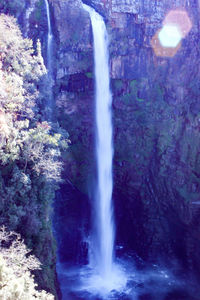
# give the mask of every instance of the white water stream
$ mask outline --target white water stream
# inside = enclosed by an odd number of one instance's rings
[[[114,228],[112,214],[112,191],[113,187],[112,172],[113,147],[112,142],[112,117],[111,110],[112,98],[109,85],[109,74],[108,55],[107,34],[105,24],[102,17],[94,10],[84,4],[84,8],[89,12],[92,24],[94,43],[95,78],[96,88],[96,145],[97,167],[97,181],[96,206],[97,216],[96,220],[97,234],[97,242],[95,246],[95,264],[97,264],[99,273],[104,277],[109,277],[112,271],[113,259],[114,233]]]
[[[113,185],[112,172],[113,149],[112,136],[112,113],[111,109],[112,101],[112,97],[110,89],[109,68],[108,41],[106,27],[103,18],[93,9],[87,5],[83,4],[84,9],[90,14],[93,33],[94,49],[95,75],[95,83],[96,91],[95,95],[96,103],[95,115],[96,119],[96,148],[97,170],[97,183],[95,205],[95,222],[94,226],[96,230],[95,235],[92,242],[90,260],[90,265],[95,274],[91,279],[90,285],[94,285],[94,288],[108,292],[113,289],[117,289],[121,287],[121,274],[119,277],[119,270],[114,261],[114,246],[115,234],[113,217],[112,196]]]
[[[49,87],[48,91],[49,95],[48,96],[48,101],[46,109],[46,115],[49,121],[50,120],[51,120],[53,116],[52,112],[53,108],[53,70],[52,66],[53,58],[53,37],[51,23],[50,16],[50,12],[48,0],[45,0],[46,9],[48,26],[48,30],[47,47],[47,62],[48,80]]]
[[[48,28],[48,32],[47,49],[47,66],[49,74],[51,74],[52,70],[52,40],[53,38],[51,25],[50,16],[50,12],[48,0],[45,0],[46,9],[47,15]]]

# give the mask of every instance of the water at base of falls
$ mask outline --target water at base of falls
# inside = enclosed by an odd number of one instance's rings
[[[125,291],[126,284],[124,281],[124,274],[121,274],[121,270],[116,269],[116,273],[113,273],[112,277],[107,279],[95,273],[93,269],[88,266],[84,266],[80,268],[69,268],[64,264],[57,267],[59,280],[63,296],[63,300],[67,299],[85,299],[90,300],[88,299],[94,300],[99,299],[104,300],[113,299],[113,294],[118,295]],[[69,297],[70,294],[72,298]]]
[[[133,261],[139,259],[135,257],[125,261],[121,260],[119,263],[123,272],[122,276],[124,280],[124,273],[126,269],[126,283],[123,281],[119,282],[119,273],[111,291],[112,285],[108,284],[107,289],[104,281],[103,283],[100,278],[99,278],[94,275],[92,270],[87,266],[79,268],[77,267],[71,268],[67,265],[63,264],[58,264],[57,269],[63,297],[61,298],[64,300],[199,300],[199,287],[196,281],[190,278],[190,280],[188,274],[180,270],[174,270],[173,267],[170,271],[163,267],[156,265],[147,266],[142,262],[143,266],[137,267],[133,266]],[[115,285],[117,285],[117,289],[115,289]]]
[[[81,285],[81,289],[89,292],[90,294],[95,295],[99,295],[104,299],[108,299],[109,295],[113,292],[121,292],[125,289],[127,280],[121,267],[116,264],[114,264],[112,269],[108,276],[102,276],[95,272],[95,269],[87,267],[83,268],[82,269],[80,273]]]

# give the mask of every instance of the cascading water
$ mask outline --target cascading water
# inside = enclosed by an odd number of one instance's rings
[[[48,0],[45,0],[47,16],[48,28],[48,32],[47,49],[47,65],[48,71],[51,75],[52,69],[52,58],[51,60],[52,56],[52,40],[53,38],[51,25],[50,16],[50,12]]]
[[[53,80],[52,59],[53,41],[53,37],[51,24],[50,17],[50,12],[48,0],[45,0],[46,9],[48,26],[48,30],[47,47],[47,62],[48,78],[49,90],[48,88],[49,94],[48,98],[49,98],[47,110],[47,118],[50,119],[52,118],[52,114],[53,96],[52,88],[53,86]]]
[[[120,293],[125,290],[127,279],[122,269],[121,263],[116,262],[114,251],[115,233],[113,217],[112,198],[113,183],[112,174],[113,147],[112,136],[112,113],[111,109],[112,101],[112,97],[110,89],[109,68],[108,41],[106,27],[102,17],[93,9],[83,3],[83,8],[89,13],[92,25],[94,45],[95,79],[95,86],[96,90],[95,95],[96,142],[97,179],[94,203],[94,211],[95,211],[93,231],[89,239],[89,264],[78,268],[73,268],[69,270],[67,265],[63,262],[58,260],[57,265],[58,274],[64,299],[70,299],[71,292],[77,294],[80,299],[98,299],[110,299],[111,294],[116,293]]]
[[[94,284],[97,289],[105,288],[107,292],[113,289],[118,289],[124,281],[119,274],[119,270],[114,261],[114,240],[115,238],[114,225],[112,213],[112,192],[113,188],[112,169],[113,152],[112,133],[112,110],[111,112],[112,97],[110,89],[109,68],[108,41],[106,27],[103,18],[93,9],[83,3],[83,8],[89,13],[91,20],[93,33],[94,45],[95,77],[96,92],[95,96],[96,100],[96,109],[95,113],[96,119],[96,147],[97,169],[97,183],[95,205],[95,222],[94,226],[96,229],[93,239],[90,251],[90,265],[96,275],[91,278],[90,284]]]
[[[109,86],[109,73],[108,58],[107,35],[106,28],[102,17],[92,9],[86,5],[83,7],[89,12],[91,19],[93,31],[94,41],[95,78],[96,84],[96,145],[97,167],[96,217],[96,222],[97,232],[96,243],[92,250],[95,252],[95,264],[97,264],[100,274],[105,277],[109,277],[112,271],[113,259],[114,231],[114,227],[112,215],[112,190],[113,186],[112,175],[112,159],[113,155],[112,134],[112,123],[111,106],[112,98]]]

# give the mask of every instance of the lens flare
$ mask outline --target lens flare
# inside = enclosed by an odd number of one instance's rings
[[[178,10],[171,10],[166,16],[163,22],[163,24],[164,26],[169,24],[178,27],[181,32],[182,37],[185,38],[186,36],[190,31],[192,27],[192,24],[190,19],[186,11],[184,10],[180,10],[180,9]]]
[[[171,47],[176,48],[180,41],[181,41],[182,37],[181,33],[177,26],[171,25],[165,25],[160,31],[158,35],[159,40],[162,46],[165,47]]]
[[[177,52],[180,49],[181,45],[181,41],[178,43],[176,47],[167,47],[162,45],[159,38],[159,35],[161,31],[160,29],[153,37],[151,41],[151,45],[153,49],[156,56],[161,57],[173,57]]]
[[[192,23],[186,11],[184,10],[179,9],[175,10],[171,10],[166,16],[163,21],[163,25],[161,29],[158,30],[151,40],[151,45],[153,49],[156,56],[163,57],[173,57],[181,47],[181,40],[187,36],[187,35],[190,31],[192,27]]]

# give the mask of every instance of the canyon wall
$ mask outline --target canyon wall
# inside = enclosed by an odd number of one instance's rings
[[[92,6],[105,17],[109,34],[111,81],[113,100],[114,143],[115,147],[114,162],[114,187],[115,215],[117,226],[117,243],[124,245],[124,251],[135,252],[144,259],[154,261],[158,257],[170,257],[176,259],[187,268],[192,270],[199,265],[198,251],[200,244],[198,235],[199,217],[200,164],[199,147],[200,110],[199,99],[200,94],[199,85],[199,7],[197,2],[191,1],[140,1],[95,1],[83,1]],[[51,4],[53,17],[55,22],[55,34],[57,39],[56,74],[55,96],[58,109],[58,117],[69,132],[72,143],[71,149],[66,158],[66,175],[78,189],[91,198],[94,181],[92,176],[95,172],[94,157],[94,131],[93,127],[94,93],[94,82],[92,48],[92,35],[89,17],[81,7],[80,1],[65,1],[53,0]],[[158,57],[152,47],[152,39],[162,27],[162,23],[167,13],[172,10],[185,10],[192,24],[191,30],[183,40],[180,47],[173,57]]]

